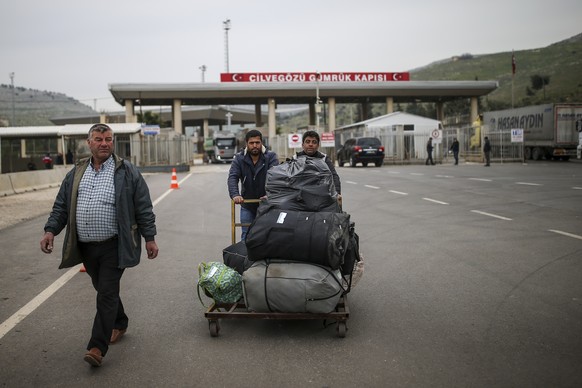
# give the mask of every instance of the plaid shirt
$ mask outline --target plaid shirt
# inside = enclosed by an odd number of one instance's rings
[[[115,165],[113,157],[109,157],[97,172],[91,161],[80,182],[78,192],[76,217],[77,225],[78,240],[82,242],[96,242],[106,240],[117,235],[118,231],[116,212],[114,179]]]

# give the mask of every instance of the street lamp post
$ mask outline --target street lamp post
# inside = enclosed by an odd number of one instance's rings
[[[225,67],[226,73],[229,73],[229,57],[228,36],[228,31],[229,31],[231,27],[231,23],[230,19],[227,19],[227,20],[223,22],[223,27],[225,31]]]
[[[229,111],[228,111],[225,116],[227,117],[227,130],[230,134],[231,130],[231,122],[233,114]]]
[[[205,81],[205,72],[207,69],[206,65],[203,65],[198,68],[201,70],[201,82],[204,83]]]
[[[318,71],[316,74],[316,104],[315,108],[316,116],[316,124],[317,130],[319,130],[320,118],[319,116],[321,112],[321,100],[319,96],[319,82],[321,75]]]
[[[15,73],[13,72],[12,71],[9,75],[11,79],[11,83],[12,103],[12,121],[11,126],[15,126],[15,96],[14,83],[14,79]]]

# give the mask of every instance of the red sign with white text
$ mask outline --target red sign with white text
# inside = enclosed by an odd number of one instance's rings
[[[274,82],[298,83],[303,82],[380,82],[403,81],[409,81],[410,77],[408,72],[344,72],[322,73],[288,73],[221,73],[221,82],[249,82],[253,83]]]

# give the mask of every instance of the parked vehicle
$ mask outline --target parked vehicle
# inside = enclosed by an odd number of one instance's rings
[[[382,166],[385,154],[385,149],[378,138],[372,137],[361,137],[359,138],[353,138],[346,140],[343,146],[337,151],[337,158],[339,166],[342,167],[345,163],[349,162],[351,167],[355,167],[357,163],[361,163],[365,168],[369,163],[373,163],[378,167]]]
[[[238,150],[237,147],[237,139],[234,134],[228,133],[215,132],[212,138],[205,139],[204,148],[207,160],[213,163],[226,162],[231,162]]]
[[[523,129],[524,137],[524,150],[526,159],[540,160],[544,157],[549,160],[553,158],[567,160],[571,157],[576,157],[576,150],[579,143],[579,136],[576,127],[576,122],[582,119],[582,104],[546,104],[544,105],[530,106],[499,111],[485,112],[483,116],[483,124],[488,125],[492,131],[518,129]]]

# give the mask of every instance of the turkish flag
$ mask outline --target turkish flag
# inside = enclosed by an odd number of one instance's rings
[[[512,51],[512,74],[515,75],[516,71],[516,61],[514,53]]]

